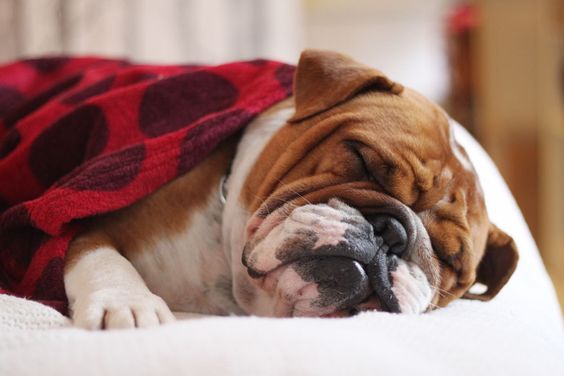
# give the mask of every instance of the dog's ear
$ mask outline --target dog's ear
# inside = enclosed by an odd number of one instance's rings
[[[348,100],[361,91],[371,89],[398,94],[403,91],[403,87],[391,80],[379,71],[359,63],[344,55],[328,51],[310,49],[302,52],[297,68],[294,83],[294,91],[296,112],[289,122],[297,122],[320,113]]]
[[[516,246],[512,238],[494,225],[490,224],[486,248],[485,252],[479,264],[476,278],[476,282],[486,286],[487,290],[481,294],[467,292],[464,296],[464,298],[487,301],[495,297],[509,279],[516,268],[519,257]]]

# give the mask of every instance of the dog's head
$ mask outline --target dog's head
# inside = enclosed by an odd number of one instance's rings
[[[234,290],[236,297],[249,312],[281,316],[300,316],[345,315],[358,310],[373,309],[394,312],[423,312],[461,297],[488,300],[497,294],[513,272],[518,258],[513,240],[488,221],[481,185],[465,151],[454,139],[447,115],[437,106],[416,93],[392,81],[380,72],[339,54],[322,51],[304,51],[298,64],[295,82],[295,115],[272,138],[245,182],[241,198],[254,213],[248,223],[242,261],[253,287],[242,285]],[[487,285],[487,290],[479,295],[468,291],[477,282]],[[249,294],[249,288],[260,290],[262,294]]]

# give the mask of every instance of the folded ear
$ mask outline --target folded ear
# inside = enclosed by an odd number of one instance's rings
[[[344,55],[334,52],[308,49],[302,52],[297,68],[294,83],[294,89],[296,113],[289,122],[297,122],[327,110],[351,98],[362,90],[371,89],[398,94],[402,92],[403,87],[391,80],[379,71],[359,63]]]
[[[490,224],[486,248],[485,252],[478,267],[476,281],[486,286],[487,290],[480,294],[467,292],[464,296],[464,298],[487,301],[493,298],[501,289],[506,283],[516,268],[519,256],[513,239],[494,225]]]

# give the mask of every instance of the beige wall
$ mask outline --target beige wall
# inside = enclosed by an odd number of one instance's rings
[[[129,57],[138,61],[161,62],[192,62],[215,63],[261,56],[294,62],[301,49],[302,33],[302,4],[300,0],[63,0],[0,0],[0,61],[41,54],[59,54],[63,53],[98,54]]]
[[[440,102],[444,100],[448,89],[448,71],[444,37],[444,19],[452,1],[441,0],[310,0],[305,2],[304,19],[305,44],[309,47],[329,48],[347,53],[363,62],[379,69],[403,84],[417,90],[433,100]]]

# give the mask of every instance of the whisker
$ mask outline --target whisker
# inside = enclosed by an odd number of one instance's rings
[[[294,193],[301,198],[302,198],[309,204],[313,204],[310,201],[297,191],[291,188],[289,190]],[[277,182],[280,183],[281,183],[281,179],[280,178],[276,178]]]
[[[445,297],[446,296],[442,294],[445,294],[449,296],[453,296],[455,295],[446,290],[442,289],[438,286],[435,286],[431,285],[431,287],[437,291],[441,297]]]

